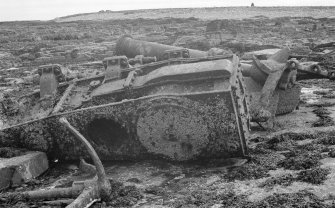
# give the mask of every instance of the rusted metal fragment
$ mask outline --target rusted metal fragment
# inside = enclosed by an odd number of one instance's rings
[[[51,96],[55,95],[57,91],[58,85],[59,84],[58,82],[55,74],[51,72],[43,72],[40,79],[40,97]]]
[[[128,60],[126,56],[114,56],[112,57],[104,58],[103,63],[105,70],[104,74],[105,76],[103,83],[106,82],[113,80],[118,79],[121,77],[121,73],[122,69],[129,68],[130,64],[129,66]]]
[[[296,82],[297,68],[296,60],[287,60],[289,56],[289,48],[284,48],[273,55],[266,60],[258,60],[255,56],[252,65],[242,64],[243,72],[242,70],[243,75],[250,78],[246,78],[246,88],[250,97],[251,107],[250,105],[252,121],[260,122],[265,122],[270,119],[273,120],[275,114],[281,114],[292,111],[296,108],[299,95],[295,92],[301,88],[295,87]],[[295,96],[298,98],[287,97],[285,96],[286,90],[293,93],[289,94]],[[294,88],[296,90],[290,90],[290,88]],[[279,92],[281,96],[279,100]],[[284,105],[280,105],[282,101]]]
[[[42,98],[45,96],[52,96],[56,94],[59,83],[59,82],[64,80],[65,78],[61,66],[58,64],[53,64],[49,65],[45,65],[41,66],[38,68],[38,72],[41,77],[40,78],[40,97]]]
[[[279,99],[277,90],[273,92],[273,93],[269,99],[269,101],[265,108],[269,114],[262,112],[261,109],[262,106],[259,105],[259,101],[261,97],[261,95],[262,85],[256,82],[252,79],[248,77],[244,78],[249,100],[250,106],[250,111],[251,121],[255,121],[255,118],[259,119],[256,121],[261,121],[265,122],[270,119],[274,119],[275,114],[277,110],[278,103],[278,99]]]
[[[333,79],[335,74],[334,73],[333,75],[334,71],[328,70],[322,67],[321,66],[319,62],[312,62],[308,61],[310,62],[305,62],[299,63],[298,67],[298,80],[311,79],[322,79],[326,78]]]

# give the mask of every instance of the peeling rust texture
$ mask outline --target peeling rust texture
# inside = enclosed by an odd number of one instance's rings
[[[153,71],[146,75],[135,77],[132,84],[128,87],[100,94],[92,92],[92,100],[85,103],[85,107],[80,109],[52,115],[42,119],[32,121],[9,128],[3,130],[0,139],[0,146],[11,146],[26,147],[47,152],[50,158],[69,159],[75,159],[87,155],[83,146],[59,123],[58,119],[63,116],[80,132],[86,137],[96,150],[102,160],[135,160],[161,158],[179,161],[213,158],[241,157],[247,154],[246,140],[249,123],[248,106],[241,74],[238,68],[238,58],[234,56],[229,59],[218,60],[167,67],[161,71]],[[77,83],[76,87],[84,88],[86,83]],[[100,93],[104,86],[95,90]],[[194,68],[195,64],[199,68]],[[69,96],[70,101],[73,96]]]

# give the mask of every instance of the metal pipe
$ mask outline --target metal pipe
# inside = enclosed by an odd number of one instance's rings
[[[175,50],[182,49],[182,47],[173,46],[167,45],[151,42],[136,40],[129,36],[124,36],[118,39],[116,46],[116,55],[124,55],[128,57],[129,58],[133,58],[137,55],[142,55],[151,57],[156,56],[156,57],[158,61],[162,60],[163,55],[166,50]],[[190,58],[197,58],[206,57],[208,52],[191,49],[188,49],[190,54]]]

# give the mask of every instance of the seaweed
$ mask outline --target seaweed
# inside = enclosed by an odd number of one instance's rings
[[[280,161],[278,164],[279,167],[282,167],[286,169],[295,170],[309,169],[312,168],[319,166],[320,164],[321,155],[318,153],[302,152],[300,151],[293,153],[293,155]]]
[[[298,175],[297,180],[300,181],[306,182],[314,184],[320,184],[324,182],[327,178],[327,176],[330,172],[330,170],[328,169],[321,168],[319,167],[315,167],[317,168],[307,169],[309,170],[304,170],[298,173]]]

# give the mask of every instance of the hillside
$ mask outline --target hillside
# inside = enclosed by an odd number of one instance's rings
[[[83,20],[102,20],[125,19],[149,18],[151,19],[166,18],[188,18],[193,17],[206,20],[219,19],[239,19],[248,18],[256,16],[264,16],[272,18],[287,16],[292,17],[312,17],[317,18],[330,17],[335,15],[335,7],[252,7],[214,7],[212,8],[190,8],[168,9],[133,10],[113,12],[115,11],[106,10],[94,13],[89,13],[77,14],[56,18],[55,21],[60,22],[65,22]]]

